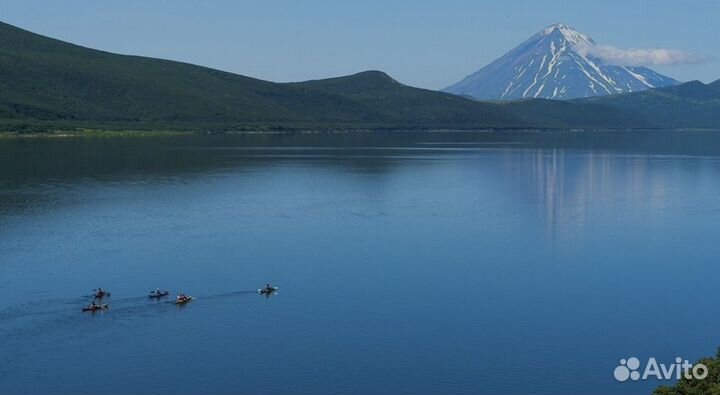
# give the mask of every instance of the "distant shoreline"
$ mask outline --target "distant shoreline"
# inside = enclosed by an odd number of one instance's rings
[[[151,137],[168,136],[191,135],[197,133],[188,131],[147,131],[125,130],[85,130],[67,131],[55,130],[57,131],[33,132],[18,132],[0,131],[0,140],[7,139],[40,139],[45,138],[52,139],[85,137]]]
[[[720,132],[720,129],[682,128],[653,129],[649,128],[627,129],[564,129],[560,128],[546,129],[522,128],[493,128],[471,129],[401,129],[389,128],[387,129],[281,129],[222,131],[159,130],[115,130],[93,129],[69,130],[57,130],[37,132],[0,131],[0,140],[13,139],[51,139],[89,137],[153,137],[219,135],[290,134],[317,134],[392,133],[495,133],[516,132],[539,133],[605,133],[662,132],[666,131],[681,132]]]

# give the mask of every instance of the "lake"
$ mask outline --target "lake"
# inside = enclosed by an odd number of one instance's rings
[[[673,361],[676,355],[693,361],[714,354],[720,343],[717,292],[720,275],[720,133],[662,131],[629,133],[537,133],[529,132],[294,134],[94,138],[0,139],[0,394],[225,394],[248,393],[287,394],[630,394],[649,393],[662,382],[655,380],[616,382],[612,373],[622,357]],[[80,313],[98,286],[111,291],[107,312]],[[147,292],[158,287],[172,291],[171,299],[149,300]],[[198,298],[180,307],[170,302],[179,291]],[[280,290],[267,298],[256,291],[268,281]]]

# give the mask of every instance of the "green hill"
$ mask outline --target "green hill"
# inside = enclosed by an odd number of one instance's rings
[[[378,71],[367,71],[350,76],[297,83],[285,84],[286,88],[303,92],[305,97],[310,98],[320,97],[328,99],[324,102],[306,103],[311,105],[306,110],[311,112],[313,118],[323,117],[323,107],[329,104],[333,111],[341,104],[349,123],[359,122],[383,127],[387,125],[397,125],[413,128],[424,128],[431,126],[454,128],[497,127],[522,127],[526,125],[523,119],[495,103],[483,103],[446,93],[410,87],[399,83],[386,74]]]
[[[529,124],[547,128],[593,128],[604,129],[653,128],[653,123],[643,117],[624,109],[601,104],[591,104],[580,102],[563,101],[543,99],[527,99],[522,100],[503,102],[509,111],[525,120]]]
[[[464,128],[478,128],[494,126],[521,127],[522,120],[496,104],[476,102],[449,94],[403,86],[382,72],[366,72],[346,77],[301,83],[279,84],[183,63],[142,57],[119,55],[81,47],[45,37],[0,22],[0,116],[4,125],[63,126],[200,129],[269,128],[326,128],[330,127],[375,128],[457,127]]]
[[[720,79],[710,84],[704,84],[698,81],[693,81],[674,86],[621,95],[617,95],[591,98],[575,101],[576,104],[593,105],[601,105],[615,109],[629,111],[652,123],[653,127],[664,128],[720,128]]]

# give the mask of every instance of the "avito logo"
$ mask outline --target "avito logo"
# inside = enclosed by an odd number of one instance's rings
[[[629,380],[635,381],[640,380],[646,380],[653,377],[657,380],[670,380],[683,378],[701,380],[707,377],[708,373],[708,369],[706,365],[699,363],[694,365],[679,357],[675,358],[675,363],[667,364],[658,363],[655,357],[649,358],[641,374],[641,363],[639,359],[635,357],[619,360],[619,365],[615,368],[613,373],[616,380],[622,382]]]

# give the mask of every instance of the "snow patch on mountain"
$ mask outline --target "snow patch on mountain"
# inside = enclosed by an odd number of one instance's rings
[[[525,98],[566,99],[631,92],[677,84],[680,82],[641,66],[609,64],[592,54],[597,45],[590,37],[564,24],[556,24],[549,26],[498,59],[443,91],[482,99],[503,99],[507,100]]]

